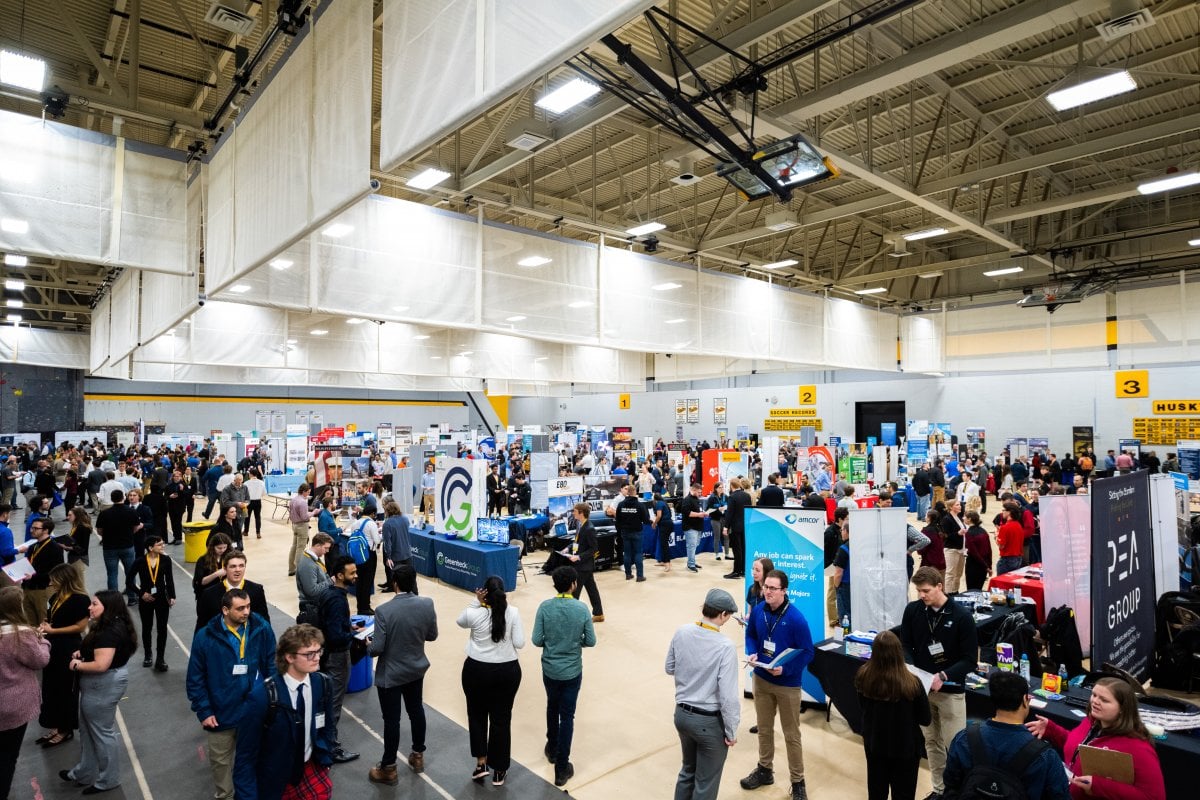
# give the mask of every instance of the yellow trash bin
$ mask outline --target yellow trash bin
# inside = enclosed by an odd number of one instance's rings
[[[184,559],[186,563],[195,563],[205,555],[207,548],[206,543],[210,532],[214,526],[213,522],[201,520],[192,522],[184,523]]]

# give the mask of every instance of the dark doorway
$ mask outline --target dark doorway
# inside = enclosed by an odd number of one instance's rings
[[[855,417],[855,441],[864,443],[868,441],[868,437],[872,436],[876,438],[877,442],[881,441],[881,423],[887,422],[895,423],[898,438],[904,435],[906,428],[904,401],[883,401],[879,402],[856,402]]]

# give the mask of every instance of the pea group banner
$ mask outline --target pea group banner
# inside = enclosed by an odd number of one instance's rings
[[[1142,682],[1149,679],[1153,663],[1156,600],[1148,473],[1140,470],[1129,474],[1094,482],[1092,494],[1092,523],[1093,665],[1110,663],[1133,674]]]
[[[745,512],[746,590],[752,580],[749,567],[756,558],[769,557],[777,568],[787,574],[789,600],[801,613],[808,624],[814,643],[824,640],[827,627],[824,598],[825,588],[823,550],[823,533],[826,526],[824,510],[780,508],[747,508]],[[824,702],[825,696],[818,680],[806,671],[802,681],[802,692],[817,702]]]

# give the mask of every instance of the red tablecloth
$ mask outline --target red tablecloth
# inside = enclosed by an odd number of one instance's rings
[[[1037,616],[1039,624],[1045,622],[1044,582],[1039,578],[1026,577],[1029,571],[1035,571],[1040,574],[1042,564],[1038,563],[1001,575],[992,578],[989,585],[990,590],[1005,591],[1012,589],[1020,589],[1023,596],[1031,599],[1036,603]]]
[[[860,509],[877,507],[878,495],[870,495],[863,497],[854,497],[855,502]]]

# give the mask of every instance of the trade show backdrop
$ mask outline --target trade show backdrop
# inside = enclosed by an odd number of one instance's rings
[[[438,458],[435,470],[435,529],[439,532],[456,533],[460,539],[473,540],[475,535],[475,519],[486,511],[486,482],[487,462],[481,459],[447,458]]]
[[[851,623],[856,631],[884,631],[899,625],[907,600],[906,541],[907,511],[903,508],[871,508],[850,510],[850,557]]]
[[[1090,564],[1092,552],[1092,532],[1091,499],[1090,495],[1050,495],[1040,499],[1040,515],[1045,611],[1065,605],[1073,609],[1076,616],[1076,623],[1083,653],[1089,654],[1092,642],[1092,578]]]

